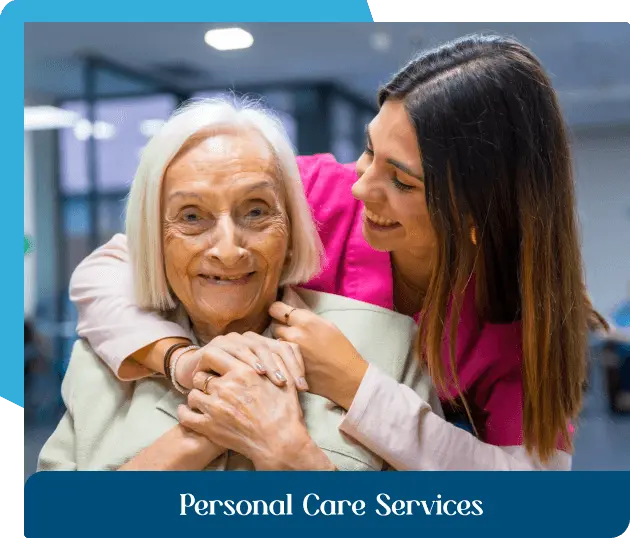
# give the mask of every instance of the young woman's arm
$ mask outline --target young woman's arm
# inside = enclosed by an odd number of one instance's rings
[[[430,406],[410,388],[400,384],[371,365],[367,369],[340,429],[377,454],[398,470],[571,470],[571,455],[559,449],[551,460],[543,464],[518,444],[521,416],[521,392],[518,386],[518,377],[497,382],[487,403],[488,419],[485,425],[485,438],[481,440],[432,413]]]
[[[132,277],[125,236],[119,233],[80,263],[73,273],[70,284],[70,297],[79,311],[77,331],[80,337],[85,338],[96,352],[121,380],[139,379],[155,372],[163,373],[163,360],[166,350],[176,342],[188,342],[185,331],[177,324],[166,321],[157,314],[142,310],[136,306],[133,294]]]
[[[121,471],[184,471],[188,470],[193,471],[202,470],[212,461],[225,451],[204,437],[179,425],[168,431],[118,470]]]

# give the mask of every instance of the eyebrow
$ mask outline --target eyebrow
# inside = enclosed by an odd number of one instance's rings
[[[389,158],[385,160],[388,163],[402,171],[406,174],[417,179],[422,182],[424,182],[424,177],[413,172],[411,168],[400,162],[394,159]],[[365,128],[365,133],[369,147],[373,148],[373,145],[369,131],[369,127],[367,124]]]
[[[186,191],[175,191],[177,192],[171,194],[168,198],[168,201],[170,201],[177,198],[195,198],[201,200],[202,198],[198,193]]]
[[[274,183],[264,180],[251,185],[249,185],[243,189],[242,195],[246,195],[253,191],[260,190],[268,188],[275,191],[276,187]],[[188,191],[176,191],[168,197],[168,201],[178,198],[194,198],[200,200],[204,198],[196,192]]]

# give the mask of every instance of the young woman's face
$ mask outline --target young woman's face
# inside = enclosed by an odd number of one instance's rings
[[[367,128],[365,149],[357,164],[357,173],[359,177],[352,190],[354,197],[364,202],[363,227],[364,237],[375,250],[392,252],[397,251],[411,251],[424,255],[434,248],[435,241],[425,197],[422,162],[415,130],[401,101],[386,101],[377,115]]]

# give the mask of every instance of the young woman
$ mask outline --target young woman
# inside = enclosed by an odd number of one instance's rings
[[[580,411],[586,364],[588,319],[594,314],[585,293],[578,237],[570,150],[556,95],[538,60],[521,44],[501,37],[471,36],[418,55],[379,92],[380,111],[366,130],[366,148],[354,170],[329,156],[301,157],[300,169],[307,198],[317,220],[327,256],[325,270],[306,287],[374,303],[415,317],[419,323],[416,350],[439,388],[448,420],[435,416],[426,402],[365,361],[335,327],[311,314],[276,302],[269,312],[280,322],[275,335],[299,345],[310,391],[328,398],[348,410],[340,428],[398,469],[570,469],[571,424]],[[165,351],[184,335],[174,326],[135,307],[124,237],[118,236],[78,266],[71,284],[71,295],[79,310],[79,332],[120,377],[133,378],[160,370]],[[202,350],[189,353],[178,374],[181,383],[190,387],[192,370],[217,370]],[[471,433],[451,424],[463,415],[469,420]],[[208,374],[197,373],[193,386],[205,386]],[[203,424],[184,424],[202,431]]]

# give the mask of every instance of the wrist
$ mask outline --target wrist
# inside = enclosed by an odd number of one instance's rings
[[[347,411],[351,406],[355,396],[368,369],[369,365],[360,355],[357,354],[348,360],[343,362],[343,368],[339,375],[335,377],[335,382],[331,383],[329,388],[330,392],[329,399],[336,403]]]
[[[140,353],[144,353],[144,358],[134,353],[134,358],[140,362],[151,367],[152,363],[154,362],[159,364],[160,368],[155,367],[154,370],[163,373],[168,376],[169,372],[164,369],[165,363],[165,357],[171,347],[178,345],[187,346],[192,344],[192,342],[185,338],[174,337],[160,340],[140,351]]]
[[[176,440],[180,449],[179,455],[180,463],[194,464],[196,461],[200,465],[205,466],[221,454],[224,450],[204,436],[179,425],[176,428]]]
[[[199,359],[195,352],[198,350],[192,349],[181,354],[176,364],[175,373],[175,379],[180,385],[189,390],[193,388],[193,376],[197,365],[199,361]]]
[[[313,470],[332,471],[336,470],[335,466],[330,461],[322,449],[317,446],[303,426],[301,431],[297,436],[293,436],[291,442],[281,447],[276,447],[271,454],[257,458],[251,458],[257,470],[279,470],[284,471]]]

